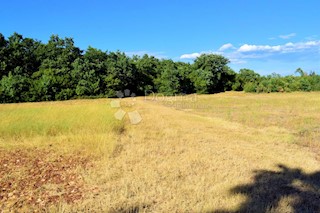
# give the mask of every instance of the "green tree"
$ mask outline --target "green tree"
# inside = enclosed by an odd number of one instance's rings
[[[191,74],[194,84],[195,88],[198,93],[212,93],[225,91],[225,88],[222,82],[226,82],[229,77],[231,78],[233,75],[230,76],[230,68],[226,66],[229,62],[229,60],[221,55],[211,54],[203,54],[196,59],[193,65],[194,69],[193,73]]]
[[[7,41],[3,35],[3,34],[0,33],[0,81],[5,74],[6,76],[6,69],[7,65],[6,60]]]
[[[308,75],[307,72],[306,72],[300,68],[297,68],[295,72],[296,73],[300,74],[301,78],[303,76],[307,76]]]
[[[112,52],[108,54],[108,57],[105,63],[106,63],[106,76],[103,80],[106,86],[106,92],[105,94],[109,97],[115,97],[117,91],[122,91],[126,89],[133,91],[137,88],[135,79],[137,74],[133,64],[132,64],[130,59],[124,53],[118,52]]]
[[[100,86],[100,79],[98,75],[98,71],[96,64],[92,63],[91,64],[88,58],[81,59],[77,58],[73,64],[73,69],[71,73],[73,80],[77,79],[75,83],[74,82],[75,87],[75,91],[77,96],[95,96],[99,95]]]
[[[37,71],[40,65],[40,61],[37,58],[35,53],[40,44],[41,43],[30,38],[23,38],[23,36],[17,33],[15,33],[7,39],[9,40],[7,42],[1,33],[0,38],[0,56],[1,60],[0,70],[2,76],[6,75],[10,72],[14,72],[15,69],[21,70],[25,76],[31,76],[33,72]],[[16,73],[11,73],[14,74]]]
[[[310,82],[308,80],[307,76],[304,76],[299,79],[300,85],[300,89],[301,91],[305,91],[307,92],[311,91],[312,88]]]
[[[242,91],[247,83],[258,83],[260,79],[260,75],[252,70],[248,69],[240,69],[239,73],[236,75],[235,84],[234,84],[232,89],[238,91]]]
[[[158,69],[157,69],[160,65],[160,61],[156,58],[153,56],[149,56],[146,54],[142,56],[144,57],[135,56],[134,55],[132,60],[136,70],[136,91],[138,95],[143,95],[147,91],[154,91],[155,89],[154,84],[155,80],[157,77],[158,73]]]
[[[34,80],[34,84],[32,90],[34,100],[64,100],[69,99],[75,95],[75,83],[73,77],[72,79],[71,70],[73,69],[72,65],[74,61],[78,58],[82,57],[81,52],[82,52],[79,48],[75,46],[72,38],[68,38],[62,39],[58,37],[60,36],[52,35],[50,39],[47,44],[38,46],[40,47],[37,50],[37,56],[41,61],[41,65],[38,71],[33,74],[32,77]]]
[[[181,93],[186,94],[194,93],[195,91],[195,89],[193,83],[191,79],[193,70],[191,65],[188,63],[176,62],[178,63],[176,63],[179,75],[179,79],[180,91]]]
[[[29,101],[29,96],[30,80],[26,77],[22,75],[13,75],[10,71],[8,75],[9,76],[5,76],[1,79],[0,84],[0,102],[3,103],[13,103],[20,102]]]
[[[158,92],[166,95],[170,95],[179,94],[180,92],[179,76],[179,72],[177,68],[175,63],[171,60],[162,60],[160,64],[159,68],[161,71],[160,75],[158,77],[155,81],[157,89]]]

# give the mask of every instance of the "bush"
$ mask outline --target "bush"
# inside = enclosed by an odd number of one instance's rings
[[[256,92],[256,87],[257,87],[255,83],[249,82],[250,83],[246,83],[244,87],[244,91],[247,92]]]
[[[305,78],[301,78],[300,81],[300,90],[303,91],[311,91],[311,85],[309,81]]]

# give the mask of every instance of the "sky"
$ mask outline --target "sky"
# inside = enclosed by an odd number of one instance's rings
[[[142,55],[146,53],[161,59],[171,59],[175,61],[193,62],[199,54],[208,53],[221,54],[230,60],[229,66],[236,71],[242,68],[251,69],[263,75],[275,73],[286,75],[294,74],[295,70],[299,67],[308,72],[314,71],[320,74],[320,0],[226,0],[222,1],[214,0],[115,0],[57,0],[53,1],[45,0],[34,0],[30,1],[20,0],[2,0],[0,10],[0,33],[7,37],[16,32],[24,36],[47,42],[52,34],[56,34],[62,37],[73,37],[75,45],[84,50],[90,46],[106,51],[121,51],[129,55]]]

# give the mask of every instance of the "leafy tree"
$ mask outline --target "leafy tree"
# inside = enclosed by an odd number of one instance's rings
[[[300,74],[300,76],[307,76],[308,75],[305,71],[300,68],[296,68],[298,69],[294,72]]]
[[[249,82],[245,84],[244,87],[244,91],[247,92],[256,92],[257,90],[257,85],[253,82]]]
[[[6,74],[7,60],[6,54],[7,48],[7,41],[3,35],[3,34],[0,33],[0,79]]]
[[[159,68],[161,71],[160,75],[158,77],[155,81],[158,92],[162,93],[166,95],[172,95],[180,93],[179,74],[179,72],[177,68],[175,63],[171,60],[162,60],[160,64]]]
[[[192,66],[188,63],[176,62],[178,63],[176,63],[179,75],[179,79],[180,93],[185,94],[195,93],[195,89],[191,77],[192,79],[192,75],[193,69],[192,71]]]
[[[221,75],[221,81],[220,79],[218,88],[223,88],[222,92],[223,91],[228,91],[232,90],[232,88],[234,84],[236,77],[237,74],[229,67],[227,66],[224,67],[224,71]]]
[[[197,69],[198,70],[194,70],[190,75],[196,92],[200,94],[206,94],[210,93],[210,89],[213,87],[213,83],[211,79],[213,78],[213,73],[207,70]]]
[[[307,78],[310,83],[311,89],[313,91],[320,91],[320,75],[316,75],[314,71],[314,75],[309,75]]]
[[[196,59],[193,65],[194,67],[194,71],[192,75],[192,79],[194,83],[195,88],[198,93],[213,93],[217,92],[226,91],[222,82],[225,82],[230,76],[230,68],[226,67],[230,60],[220,55],[210,54],[203,54]]]
[[[155,89],[154,84],[156,77],[157,79],[158,72],[158,68],[160,65],[160,61],[156,58],[153,56],[148,56],[146,53],[143,57],[135,56],[134,55],[132,60],[136,70],[136,91],[138,95],[143,95],[147,91],[154,91]]]
[[[9,72],[8,76],[5,76],[1,79],[0,84],[0,102],[3,103],[12,103],[21,102],[25,101],[29,99],[29,94],[30,82],[28,78],[22,75],[13,75],[12,72]]]
[[[72,76],[71,77],[72,64],[76,59],[81,57],[81,52],[82,52],[79,48],[74,46],[73,38],[68,38],[62,39],[58,37],[60,36],[53,35],[48,42],[48,44],[39,46],[37,53],[42,62],[40,67],[38,71],[32,76],[35,81],[33,89],[33,93],[36,100],[41,100],[45,101],[50,100],[64,100],[69,99],[74,96],[75,92],[74,93],[75,87],[74,82]]]
[[[95,64],[91,63],[87,57],[83,59],[77,58],[73,64],[72,77],[73,79],[77,79],[77,82],[75,82],[76,87],[75,90],[77,96],[95,96],[99,95],[100,86],[100,79],[98,75],[98,70],[94,69],[96,68]]]
[[[0,68],[2,75],[8,75],[9,71],[13,72],[17,67],[20,67],[24,75],[31,76],[33,72],[37,71],[40,65],[40,61],[37,58],[35,53],[40,44],[40,42],[34,40],[29,38],[23,38],[23,36],[17,33],[15,33],[7,39],[9,40],[7,42],[1,33],[0,38],[0,50],[1,64]],[[11,73],[14,74],[16,73]]]
[[[40,46],[38,53],[42,61],[41,68],[42,69],[50,69],[54,68],[57,69],[61,69],[65,68],[70,70],[72,68],[72,64],[74,60],[80,57],[82,52],[79,48],[74,46],[74,42],[72,38],[68,38],[62,39],[58,37],[60,36],[54,35],[53,34],[48,42],[48,44]]]
[[[94,84],[92,89],[96,92],[94,92],[95,97],[96,95],[100,96],[104,96],[107,90],[107,86],[106,82],[102,79],[106,79],[108,74],[107,69],[107,65],[108,53],[95,48],[89,46],[89,48],[88,48],[83,56],[84,61],[87,65],[86,66],[86,70],[91,72],[92,73],[87,75],[86,79],[91,79],[92,84]],[[82,79],[82,77],[78,76],[74,76],[74,79]],[[83,86],[83,81],[82,84]]]
[[[136,82],[135,80],[137,75],[136,70],[128,57],[123,53],[119,52],[114,52],[116,53],[111,52],[108,56],[107,60],[106,61],[106,76],[103,80],[106,86],[107,86],[105,94],[109,97],[115,97],[117,91],[122,91],[126,89],[130,89],[128,90],[133,91],[137,88]]]
[[[248,69],[240,69],[239,73],[236,76],[235,83],[232,88],[233,90],[240,91],[244,90],[244,86],[248,83],[252,83],[257,82],[260,80],[260,75],[252,70]]]
[[[61,76],[61,72],[60,74],[58,69],[43,69],[42,70],[35,73],[34,73],[33,77],[34,81],[33,86],[31,89],[32,97],[32,101],[48,101],[59,100],[61,99],[56,99],[56,94],[60,93],[62,89],[61,86],[64,76]]]
[[[303,77],[299,79],[300,81],[300,90],[303,91],[307,91],[307,92],[311,91],[311,85],[307,78],[305,77]]]

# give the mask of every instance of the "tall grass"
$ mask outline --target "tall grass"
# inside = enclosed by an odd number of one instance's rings
[[[104,99],[98,100],[86,100],[76,101],[54,102],[15,104],[0,105],[0,147],[4,148],[9,147],[44,146],[48,145],[57,147],[58,150],[63,150],[67,152],[83,150],[89,150],[92,154],[108,152],[115,146],[117,134],[121,132],[124,127],[123,123],[115,119],[113,115],[114,111],[111,108],[108,100]]]

